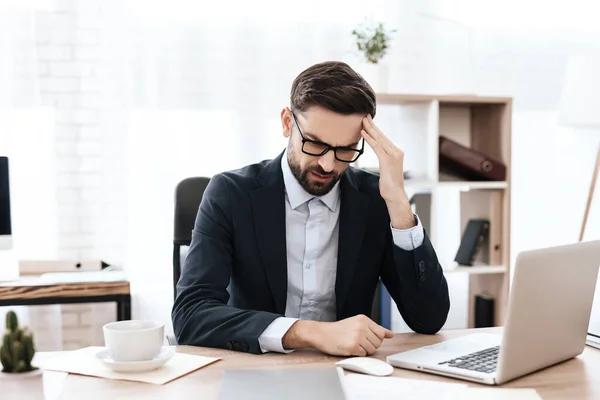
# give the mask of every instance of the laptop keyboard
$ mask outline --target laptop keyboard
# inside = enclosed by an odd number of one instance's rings
[[[497,346],[457,358],[439,363],[439,365],[447,365],[453,367],[470,370],[487,373],[491,373],[496,371],[496,369],[499,351],[499,346]]]

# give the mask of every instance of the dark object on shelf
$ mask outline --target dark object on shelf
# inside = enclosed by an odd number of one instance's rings
[[[474,327],[479,328],[494,327],[494,300],[492,297],[480,294],[475,296],[475,301],[474,308],[475,306],[474,319]]]
[[[481,245],[487,237],[489,230],[489,221],[485,219],[470,219],[464,231],[459,248],[455,257],[455,261],[460,265],[471,266],[475,257],[480,249]]]
[[[506,166],[502,163],[487,156],[480,152],[464,146],[441,135],[439,141],[439,161],[440,167],[448,169],[460,174],[470,180],[481,180],[504,181],[506,178]]]

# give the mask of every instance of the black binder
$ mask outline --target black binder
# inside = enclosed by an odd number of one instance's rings
[[[490,222],[486,219],[470,219],[464,231],[459,248],[455,257],[455,260],[459,265],[472,266],[475,257],[480,249],[481,245],[485,240],[489,231]]]

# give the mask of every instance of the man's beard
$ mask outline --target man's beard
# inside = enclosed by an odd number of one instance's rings
[[[339,180],[341,176],[333,172],[327,173],[318,165],[313,166],[308,168],[304,171],[302,171],[299,164],[294,161],[291,151],[288,155],[288,163],[293,175],[306,192],[314,196],[323,196],[330,192],[331,190]],[[328,182],[322,183],[310,179],[310,172],[314,172],[324,177],[333,177]]]

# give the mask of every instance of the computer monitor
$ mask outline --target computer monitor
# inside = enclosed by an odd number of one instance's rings
[[[12,249],[12,230],[11,219],[10,196],[9,173],[9,161],[7,157],[0,157],[0,250],[5,250]]]

